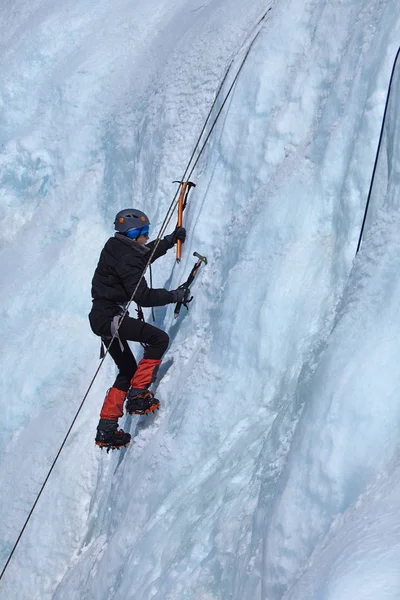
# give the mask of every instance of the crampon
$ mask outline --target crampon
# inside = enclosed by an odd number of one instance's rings
[[[146,390],[138,392],[139,391],[129,390],[127,395],[126,410],[129,414],[146,415],[150,413],[154,412],[159,409],[160,403],[158,399],[154,397],[153,392]]]
[[[111,432],[98,430],[95,440],[96,445],[102,448],[106,448],[108,453],[111,450],[120,449],[121,447],[125,447],[130,444],[131,436],[129,433],[125,433],[122,429]]]

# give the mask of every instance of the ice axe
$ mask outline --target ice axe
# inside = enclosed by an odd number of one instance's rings
[[[191,188],[197,185],[190,181],[175,181],[172,183],[180,183],[181,187],[178,203],[178,220],[177,227],[181,227],[183,220],[183,212],[186,207],[187,203],[188,196]],[[176,259],[179,263],[181,259],[182,246],[182,242],[178,239],[176,250]]]
[[[206,266],[208,262],[206,257],[201,255],[194,251],[193,255],[198,258],[189,275],[188,279],[184,283],[180,285],[178,289],[183,289],[188,290],[194,281],[200,267],[203,262]],[[175,319],[179,315],[182,305],[184,305],[188,311],[188,304],[193,300],[193,296],[189,297],[191,298],[183,302],[177,302],[174,312]]]

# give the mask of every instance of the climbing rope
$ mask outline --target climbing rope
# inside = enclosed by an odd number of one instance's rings
[[[250,43],[218,112],[214,118],[207,135],[200,148],[201,141],[229,73],[234,62],[234,58],[230,61],[223,78],[216,92],[215,96],[184,172],[177,189],[166,214],[145,267],[137,284],[122,314],[115,332],[108,347],[110,347],[114,340],[117,336],[120,325],[128,312],[130,306],[142,280],[145,275],[148,268],[160,242],[163,237],[177,207],[178,203],[178,197],[182,182],[188,182],[201,157],[213,131],[217,123],[221,113],[237,81],[250,52],[261,31],[261,26]],[[1,580],[8,566],[48,481],[60,455],[73,428],[90,391],[104,362],[108,352],[107,348],[92,378],[70,426],[54,459],[47,475],[39,491],[35,501],[29,513],[14,545],[2,570],[0,576]],[[257,22],[249,36],[253,33],[256,28],[263,24],[271,8],[269,8]],[[197,155],[193,165],[192,162],[197,152]]]
[[[360,233],[357,247],[356,254],[358,253],[361,245],[363,234],[367,216],[371,198],[380,151],[381,146],[383,138],[383,134],[384,130],[387,112],[390,98],[392,83],[394,78],[394,74],[396,69],[396,65],[400,54],[400,48],[399,48],[396,55],[393,66],[389,83],[384,112],[380,134],[377,151],[376,152],[375,160],[369,190],[365,209]]]

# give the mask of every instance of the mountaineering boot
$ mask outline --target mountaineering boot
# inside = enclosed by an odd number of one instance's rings
[[[125,433],[122,429],[118,430],[118,420],[105,419],[101,418],[97,428],[97,434],[95,440],[96,445],[107,448],[107,450],[112,449],[117,449],[128,445],[131,439],[131,435],[129,433]]]
[[[128,391],[127,395],[126,410],[129,414],[137,414],[142,415],[147,414],[154,411],[158,409],[160,404],[158,400],[154,396],[153,392],[146,389],[142,389],[136,388],[131,387]]]

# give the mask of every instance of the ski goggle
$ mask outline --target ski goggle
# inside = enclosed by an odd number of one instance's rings
[[[137,228],[129,230],[126,233],[127,237],[128,237],[135,240],[142,235],[146,237],[149,237],[149,226],[147,225],[141,228]]]

